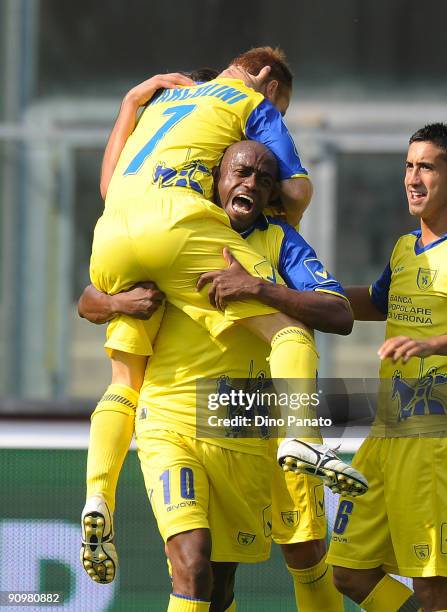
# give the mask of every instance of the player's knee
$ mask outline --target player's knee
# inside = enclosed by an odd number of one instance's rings
[[[355,571],[348,568],[337,566],[333,566],[333,581],[336,588],[342,594],[347,596],[356,601],[356,597],[358,582],[358,578]]]
[[[111,357],[112,373],[112,384],[123,384],[133,389],[138,392],[141,388],[144,377],[145,370],[147,362],[147,356],[137,355],[114,350]]]
[[[204,597],[209,597],[211,593],[213,581],[212,579],[211,566],[209,560],[203,557],[195,557],[195,558],[184,560],[180,569],[183,581],[187,586],[188,590],[194,595]]]
[[[326,551],[326,543],[324,539],[320,539],[301,542],[281,545],[284,557],[288,567],[295,569],[301,569],[311,567],[317,565],[325,555]]]
[[[447,578],[439,577],[432,577],[428,578],[414,578],[413,583],[413,587],[418,601],[424,610],[435,610],[447,608]]]
[[[180,554],[170,558],[172,566],[174,589],[175,592],[179,592],[183,594],[203,598],[209,598],[212,590],[213,582],[210,560],[208,556],[200,551],[195,553],[186,555]]]
[[[231,604],[234,598],[234,591],[235,575],[238,563],[214,562],[212,563],[213,577],[213,587],[211,599],[212,603],[211,610],[226,610]]]

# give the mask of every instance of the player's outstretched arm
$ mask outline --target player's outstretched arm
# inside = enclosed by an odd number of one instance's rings
[[[158,89],[165,88],[173,88],[177,86],[191,86],[195,84],[191,79],[180,73],[172,73],[166,74],[156,75],[134,87],[127,93],[122,102],[121,107],[108,141],[105,150],[102,163],[100,185],[100,192],[103,199],[105,199],[108,187],[120,155],[127,140],[134,130],[136,125],[138,110],[150,100]]]
[[[101,324],[110,320],[115,316],[119,314],[123,314],[139,319],[145,320],[149,319],[156,310],[160,307],[164,300],[165,296],[157,287],[155,283],[148,281],[139,283],[128,290],[114,295],[108,295],[99,291],[91,285],[85,288],[78,302],[78,312],[80,317],[85,318],[89,321],[96,324]]]
[[[447,355],[447,335],[442,335],[421,339],[415,339],[405,336],[399,336],[387,339],[381,346],[378,351],[378,355],[383,360],[390,357],[394,362],[401,360],[405,364],[412,356],[425,357],[433,355]]]
[[[352,286],[348,287],[345,287],[346,294],[351,304],[355,320],[364,321],[386,321],[387,315],[380,311],[374,303],[372,302],[369,287],[365,286]]]
[[[230,267],[226,269],[206,273],[201,276],[197,286],[198,290],[202,289],[206,284],[211,283],[209,291],[210,303],[222,311],[228,302],[246,299],[255,299],[265,304],[273,307],[290,316],[298,319],[307,326],[322,332],[347,335],[351,332],[353,324],[353,315],[348,301],[341,297],[331,294],[313,291],[298,291],[282,285],[273,284],[252,276],[246,271],[232,255],[229,250],[224,248],[224,256]]]

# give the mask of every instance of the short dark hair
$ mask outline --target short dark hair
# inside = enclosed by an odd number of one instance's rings
[[[286,61],[286,56],[283,50],[278,47],[275,48],[266,46],[253,48],[233,59],[229,64],[240,66],[252,74],[258,74],[261,69],[267,65],[271,67],[270,80],[276,79],[280,85],[286,86],[288,89],[292,89],[293,75]]]
[[[196,82],[201,83],[210,81],[214,79],[219,75],[219,71],[213,68],[203,67],[204,68],[195,69],[191,71],[180,71],[180,73]],[[152,101],[161,95],[164,90],[163,88],[159,88],[154,94],[150,100],[143,106],[148,107]]]
[[[410,138],[409,142],[410,146],[414,142],[429,142],[440,148],[447,157],[447,124],[439,122],[437,123],[428,124],[414,133]]]
[[[193,81],[198,82],[207,82],[215,79],[219,75],[219,71],[213,68],[205,67],[193,70],[189,73],[185,73],[185,75],[190,77]]]

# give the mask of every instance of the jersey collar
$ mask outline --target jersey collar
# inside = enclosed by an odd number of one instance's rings
[[[268,229],[268,221],[265,215],[264,214],[260,214],[253,225],[249,228],[240,233],[240,234],[244,239],[248,237],[255,229],[260,229],[258,230],[264,231]]]
[[[427,251],[436,246],[447,239],[447,233],[427,245],[423,246],[420,245],[421,229],[411,232],[416,238],[414,249],[415,254],[418,255]]]

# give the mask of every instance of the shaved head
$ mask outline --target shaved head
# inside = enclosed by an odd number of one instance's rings
[[[216,201],[222,206],[229,216],[232,227],[238,231],[244,231],[253,225],[256,220],[273,198],[276,192],[276,182],[278,178],[278,164],[275,156],[266,146],[258,142],[248,140],[235,143],[227,149],[221,161],[216,177]]]
[[[250,140],[246,140],[237,142],[229,146],[226,150],[223,156],[220,164],[221,168],[221,173],[227,165],[237,158],[245,158],[247,154],[256,156],[258,159],[266,162],[274,172],[275,176],[275,180],[277,180],[278,167],[275,155],[263,144],[259,142]]]

